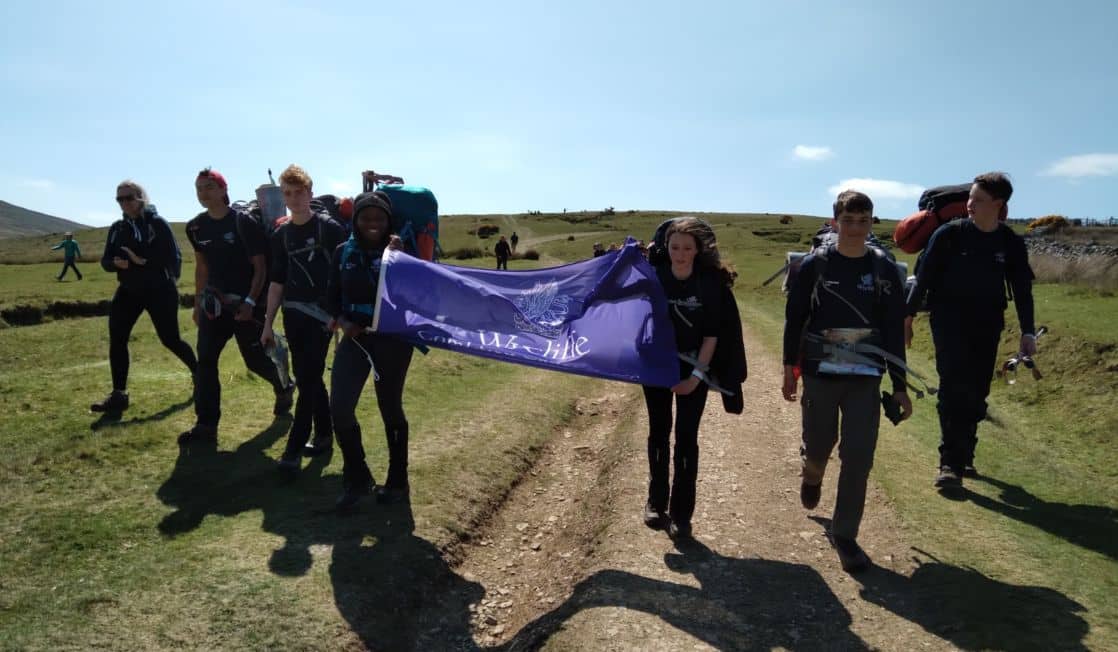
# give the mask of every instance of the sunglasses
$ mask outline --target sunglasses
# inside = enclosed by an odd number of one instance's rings
[[[115,200],[119,203],[123,203],[128,201],[132,201],[136,199],[136,195],[129,195],[127,196],[117,196]]]

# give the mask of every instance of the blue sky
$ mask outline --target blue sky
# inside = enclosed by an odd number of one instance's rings
[[[1118,217],[1118,2],[1070,0],[1062,3],[984,2],[582,2],[232,2],[228,3],[60,2],[5,2],[0,9],[0,80],[2,92],[0,199],[88,224],[103,225],[116,219],[115,184],[126,177],[141,182],[165,216],[178,221],[199,212],[192,183],[197,170],[210,164],[227,175],[234,198],[248,198],[267,175],[297,161],[315,178],[315,192],[354,193],[362,168],[394,173],[436,191],[443,214],[601,208],[826,213],[835,193],[848,185],[869,191],[884,218],[912,213],[921,187],[968,181],[975,173],[1001,168],[1015,178],[1012,216]]]

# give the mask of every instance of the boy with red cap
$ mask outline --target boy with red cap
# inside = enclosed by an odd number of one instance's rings
[[[261,344],[263,309],[262,295],[266,280],[266,252],[268,244],[262,227],[250,217],[233,210],[230,205],[226,179],[217,171],[207,168],[197,174],[195,186],[199,203],[207,209],[188,222],[187,235],[196,256],[195,281],[196,296],[193,319],[198,326],[198,367],[195,380],[195,398],[196,424],[178,438],[181,445],[199,442],[216,442],[217,428],[220,417],[220,387],[218,364],[221,352],[229,339],[235,337],[242,356],[248,368],[272,384],[275,393],[274,414],[279,415],[289,412],[293,401],[294,385],[284,387],[276,369]]]

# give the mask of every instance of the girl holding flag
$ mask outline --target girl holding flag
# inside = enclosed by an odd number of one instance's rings
[[[403,390],[413,351],[410,344],[394,338],[369,332],[376,300],[382,256],[386,248],[400,248],[400,239],[392,231],[390,199],[382,192],[367,192],[354,199],[353,233],[333,254],[327,294],[327,309],[333,318],[328,326],[331,330],[340,329],[345,336],[337,346],[331,376],[330,405],[337,441],[343,456],[343,493],[336,503],[340,511],[354,508],[362,497],[376,491],[376,502],[381,503],[404,501],[410,496],[407,469],[408,423],[402,406]],[[384,485],[377,487],[365,459],[361,430],[355,415],[357,403],[371,371],[374,377],[374,386],[388,444],[389,458],[388,474]]]

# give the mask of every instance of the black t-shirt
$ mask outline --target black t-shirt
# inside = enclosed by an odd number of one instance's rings
[[[187,236],[194,250],[204,256],[208,269],[207,285],[227,294],[248,296],[254,272],[250,257],[267,254],[267,244],[262,226],[250,217],[230,209],[224,217],[218,220],[214,219],[205,211],[187,223]]]
[[[941,226],[933,235],[926,249],[917,277],[917,283],[909,299],[909,312],[914,314],[927,294],[927,307],[932,311],[958,312],[980,316],[992,312],[1002,313],[1007,306],[1006,284],[1012,287],[1019,321],[1023,332],[1034,333],[1034,307],[1032,293],[1033,274],[1028,262],[1028,254],[1023,239],[1002,223],[993,232],[984,232],[968,219]]]
[[[352,247],[350,256],[343,255],[349,243],[345,241],[335,249],[330,269],[326,307],[327,311],[334,317],[344,316],[347,320],[364,327],[372,324],[372,308],[376,301],[382,257],[384,252],[384,248],[364,249],[359,246]]]
[[[657,274],[668,301],[668,311],[674,327],[677,350],[681,352],[698,352],[705,337],[717,337],[719,332],[721,303],[717,276],[696,269],[688,279],[680,280],[673,275],[668,265],[657,268]]]
[[[330,273],[330,264],[336,249],[347,237],[341,225],[324,214],[318,213],[301,226],[290,221],[280,227],[271,237],[271,266],[269,270],[269,281],[284,285],[284,298],[291,301],[316,302],[325,297]]]
[[[790,290],[786,305],[786,319],[783,342],[783,360],[786,365],[802,364],[803,374],[819,375],[819,359],[801,359],[804,332],[820,335],[827,329],[871,329],[877,332],[876,345],[900,359],[905,360],[903,323],[905,316],[904,284],[898,270],[891,261],[877,261],[875,253],[869,250],[862,257],[848,258],[831,246],[826,253],[827,262],[822,264],[817,255],[810,255],[804,259],[797,277]],[[889,366],[895,388],[904,388],[904,373]],[[819,279],[819,267],[823,267],[823,279]],[[874,266],[880,267],[875,275]]]

